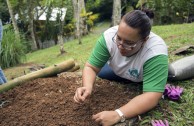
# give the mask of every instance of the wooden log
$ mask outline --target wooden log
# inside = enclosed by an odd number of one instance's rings
[[[80,67],[78,63],[75,63],[75,66],[66,72],[73,72],[79,69],[80,69]]]
[[[67,60],[59,64],[48,67],[34,72],[28,74],[14,79],[14,80],[9,81],[6,83],[2,85],[0,85],[0,93],[8,90],[15,87],[16,86],[28,81],[39,78],[48,77],[56,75],[59,73],[67,71],[72,69],[73,67],[74,69],[75,63],[73,59],[68,59],[70,60]]]
[[[189,45],[179,48],[171,53],[171,54],[176,55],[185,54],[192,53],[194,51],[193,48],[194,50],[194,45]]]

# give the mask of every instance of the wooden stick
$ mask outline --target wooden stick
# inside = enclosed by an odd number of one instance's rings
[[[57,75],[59,73],[67,71],[73,69],[75,65],[75,63],[73,59],[68,59],[70,60],[67,60],[59,64],[48,67],[34,72],[28,74],[23,76],[19,77],[7,82],[7,83],[0,85],[0,93],[1,93],[15,87],[16,86],[28,81],[39,78],[47,77]]]

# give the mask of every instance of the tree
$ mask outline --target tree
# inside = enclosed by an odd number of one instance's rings
[[[89,12],[93,12],[95,14],[99,14],[99,19],[98,19],[99,21],[110,20],[112,15],[113,7],[113,0],[86,0],[85,5],[86,3],[86,10]]]
[[[31,38],[33,42],[33,46],[34,44],[33,49],[33,50],[37,50],[38,49],[38,45],[36,39],[34,25],[34,1],[32,0],[27,1],[29,2],[28,7],[29,22],[29,30],[31,34]]]
[[[113,3],[113,8],[112,21],[112,26],[118,25],[121,19],[121,0],[114,0]]]
[[[46,6],[50,6],[51,7],[53,5],[55,5],[59,7],[60,6],[61,8],[57,8],[61,11],[57,14],[57,22],[59,27],[58,28],[59,32],[57,37],[58,39],[58,43],[60,47],[60,54],[62,54],[66,52],[64,49],[64,25],[65,15],[63,19],[62,20],[62,16],[64,12],[63,13],[62,9],[64,6],[64,4],[66,4],[69,2],[67,1],[62,0],[60,3],[52,0],[46,0]]]
[[[76,32],[76,37],[78,38],[79,44],[83,43],[81,41],[81,36],[84,35],[88,34],[88,30],[86,22],[86,20],[85,16],[81,16],[81,14],[85,15],[86,13],[85,4],[84,0],[72,0],[73,7],[74,11],[74,17],[76,24],[75,22],[76,26],[76,29],[75,34]]]
[[[67,51],[64,50],[64,37],[63,39],[64,31],[64,20],[66,19],[61,19],[63,11],[61,9],[59,16],[60,16],[59,21],[60,27],[60,31],[58,37],[58,39],[60,47],[60,53],[63,54]],[[63,1],[62,4],[63,6]],[[65,18],[65,17],[64,16],[64,18]]]
[[[154,22],[157,24],[162,24],[179,23],[183,23],[185,19],[187,19],[188,18],[190,14],[194,14],[194,0],[170,0],[172,1],[166,0],[148,0],[150,1],[138,0],[140,1],[144,3],[145,3],[146,7],[150,9],[154,10],[155,16]]]
[[[86,18],[82,16],[81,15],[80,21],[81,35],[85,35],[88,34],[88,30],[86,22]],[[79,7],[79,13],[80,15],[88,13],[86,11],[85,4],[84,0],[79,0],[79,4],[80,2]]]
[[[30,43],[31,47],[32,50],[36,50],[40,48],[40,46],[37,40],[35,25],[34,17],[35,19],[36,20],[43,12],[40,13],[40,14],[34,13],[38,10],[35,9],[35,7],[40,6],[39,0],[27,0],[29,1],[23,0],[15,0],[14,3],[14,9],[16,13],[17,11],[18,17],[18,24],[23,31],[24,32],[28,34],[31,39],[31,45]],[[36,14],[36,18],[35,15]],[[27,35],[26,37],[28,37]],[[12,1],[13,3],[13,0]]]
[[[81,40],[80,25],[80,5],[79,0],[72,0],[72,3],[74,12],[74,16],[76,28],[75,32],[76,34],[77,39],[78,37],[78,43],[81,44],[82,43]]]
[[[12,6],[9,0],[6,0],[8,8],[12,22],[14,28],[15,36],[18,38],[16,39],[20,39],[20,35],[19,31],[16,20],[14,16],[14,15],[13,11]]]

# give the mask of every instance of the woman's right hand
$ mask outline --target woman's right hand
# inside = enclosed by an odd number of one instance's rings
[[[81,88],[77,88],[77,89],[74,96],[74,100],[76,103],[80,103],[84,102],[87,97],[91,95],[92,89],[91,89],[84,87],[79,87]]]

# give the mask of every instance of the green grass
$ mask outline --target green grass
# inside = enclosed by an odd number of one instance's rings
[[[59,46],[54,46],[50,48],[39,50],[35,52],[27,54],[27,61],[25,62],[32,62],[36,63],[45,64],[48,66],[61,62],[69,58],[74,58],[81,66],[81,68],[83,68],[84,62],[87,61],[88,57],[90,54],[98,38],[102,33],[105,29],[109,27],[109,23],[105,23],[103,24],[99,24],[94,30],[94,32],[82,38],[82,44],[80,45],[78,44],[78,40],[75,40],[69,41],[64,44],[64,49],[68,52],[63,55],[58,55],[60,54],[59,50]],[[181,25],[174,25],[158,26],[154,26],[152,30],[154,32],[161,36],[166,42],[169,48],[168,47],[169,53],[170,53],[183,46],[194,44],[194,24],[183,24]],[[173,55],[169,55],[170,62],[174,61],[174,60],[182,58],[182,56],[177,57]]]
[[[27,54],[27,61],[25,62],[31,62],[40,64],[44,64],[47,66],[53,65],[54,64],[59,63],[70,58],[72,58],[80,64],[81,68],[83,68],[83,64],[85,63],[89,56],[91,52],[93,47],[94,47],[97,40],[100,35],[102,34],[103,28],[108,28],[109,24],[107,23],[102,23],[104,24],[99,24],[93,31],[93,32],[86,36],[85,36],[81,39],[82,43],[83,44],[78,44],[78,40],[75,40],[69,41],[64,44],[64,48],[67,53],[63,54],[64,55],[59,55],[60,53],[59,49],[61,48],[58,46],[54,46],[50,48],[45,49],[36,51],[32,53]]]
[[[194,125],[194,79],[185,81],[169,82],[174,85],[178,85],[184,88],[184,92],[181,97],[181,100],[177,101],[177,102],[166,99],[160,101],[159,106],[146,114],[142,115],[142,121],[140,121],[139,125],[150,125],[150,121],[153,119],[167,119],[171,126],[190,126]],[[45,49],[36,51],[32,53],[27,54],[27,59],[26,63],[30,63],[45,64],[48,66],[58,63],[70,58],[74,58],[80,65],[82,69],[90,54],[98,38],[105,29],[109,27],[109,23],[101,23],[95,28],[93,32],[86,36],[82,38],[82,44],[78,45],[78,40],[69,41],[64,44],[65,51],[68,52],[63,55],[59,55],[59,46],[54,46],[50,48]],[[163,38],[168,46],[169,56],[169,62],[172,62],[178,59],[185,57],[186,56],[176,56],[171,54],[172,52],[181,47],[192,44],[194,45],[194,23],[189,24],[168,25],[164,26],[154,26],[152,30]],[[5,70],[5,74],[9,77],[9,74],[18,73],[15,71],[21,71],[16,67]],[[161,111],[161,109],[165,109],[165,111]]]
[[[169,56],[169,61],[171,62],[181,58],[183,58],[183,56],[178,56],[170,55],[170,53],[181,47],[188,45],[194,45],[194,23],[190,24],[181,24],[173,25],[157,26],[153,27],[153,29],[152,30],[163,38],[168,46]]]

